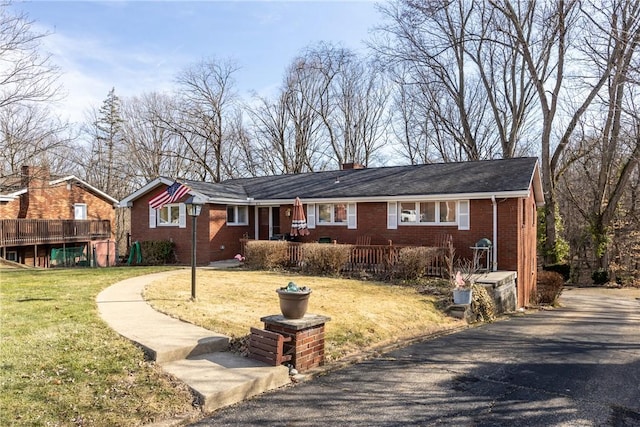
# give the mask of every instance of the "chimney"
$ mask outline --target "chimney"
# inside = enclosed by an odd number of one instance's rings
[[[29,191],[20,196],[20,202],[18,218],[42,218],[42,211],[47,208],[41,203],[36,202],[48,191],[50,177],[48,167],[44,166],[33,166],[23,165],[21,169],[21,186]],[[34,205],[30,208],[31,200],[35,200]]]
[[[365,169],[365,166],[360,163],[352,162],[348,163],[343,163],[341,166],[341,170],[361,169]]]
[[[21,169],[21,183],[22,187],[30,188],[31,187],[38,187],[43,188],[47,184],[50,179],[49,169],[45,166],[35,166],[23,165]]]

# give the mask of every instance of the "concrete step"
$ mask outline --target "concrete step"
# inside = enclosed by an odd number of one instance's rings
[[[210,353],[227,351],[229,347],[229,337],[222,335],[212,335],[212,331],[207,331],[207,336],[198,336],[196,331],[196,335],[189,335],[187,334],[180,339],[176,339],[174,334],[171,341],[165,342],[158,340],[139,339],[138,343],[144,348],[150,359],[155,360],[158,364],[163,364],[188,358]],[[145,345],[146,341],[150,342],[149,346]]]
[[[243,400],[269,390],[281,387],[290,383],[288,368],[284,366],[269,366],[260,362],[228,352],[215,352],[195,356],[182,360],[178,360],[163,364],[162,368],[189,386],[199,399],[204,411],[208,412],[237,403]]]

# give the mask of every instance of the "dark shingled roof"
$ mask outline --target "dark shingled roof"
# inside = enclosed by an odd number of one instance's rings
[[[297,196],[303,199],[348,198],[386,196],[439,195],[448,194],[491,193],[518,191],[527,191],[530,185],[537,159],[530,157],[455,163],[443,163],[419,165],[356,169],[235,179],[216,184],[191,181],[187,182],[194,190],[213,198],[225,198],[266,200],[273,199],[289,199]]]

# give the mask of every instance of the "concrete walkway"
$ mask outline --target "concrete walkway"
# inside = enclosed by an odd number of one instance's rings
[[[188,385],[198,398],[204,411],[208,412],[236,403],[265,391],[287,385],[290,381],[288,369],[284,366],[274,367],[228,352],[229,338],[211,331],[170,317],[154,310],[143,300],[142,293],[147,284],[160,280],[168,280],[178,272],[172,271],[131,278],[115,284],[101,292],[96,299],[100,315],[116,332],[140,345],[151,360],[155,360],[163,369]]]

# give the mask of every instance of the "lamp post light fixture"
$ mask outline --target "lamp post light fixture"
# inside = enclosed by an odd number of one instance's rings
[[[192,239],[191,262],[191,299],[195,301],[196,297],[196,276],[195,272],[196,262],[196,221],[201,211],[203,203],[197,200],[192,196],[185,201],[186,210],[188,215],[192,217]]]

